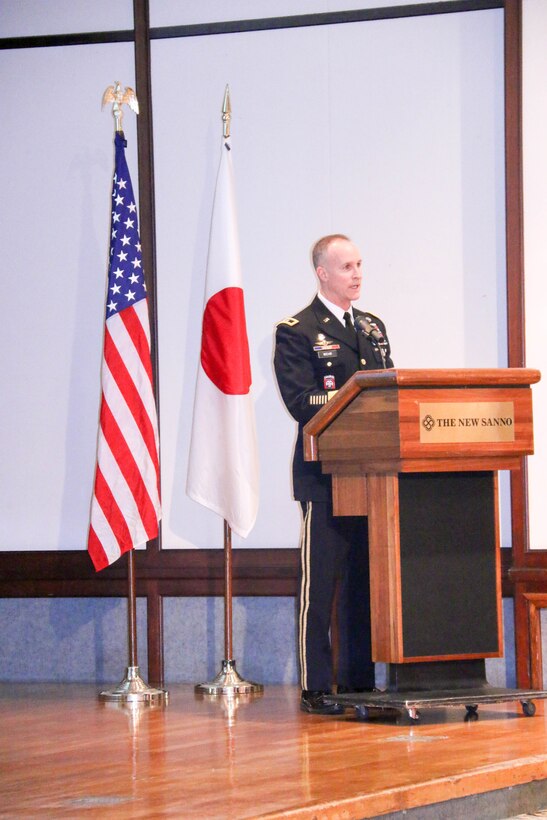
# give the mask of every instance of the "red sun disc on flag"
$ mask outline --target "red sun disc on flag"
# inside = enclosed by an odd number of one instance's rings
[[[236,287],[228,287],[214,294],[208,301],[204,312],[202,334],[201,361],[202,367],[209,378],[222,393],[230,395],[243,395],[248,393],[251,385],[251,373],[248,340],[246,330],[243,289]]]

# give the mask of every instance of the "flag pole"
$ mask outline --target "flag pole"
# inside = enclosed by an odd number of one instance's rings
[[[128,611],[128,663],[125,676],[119,684],[113,689],[100,692],[99,701],[125,703],[135,703],[139,702],[154,703],[166,702],[168,698],[168,691],[149,686],[143,679],[140,674],[137,655],[136,604],[136,590],[134,556],[134,550],[129,550],[128,555],[128,593],[127,597]]]
[[[231,527],[225,518],[224,523],[224,641],[225,656],[222,662],[222,669],[213,681],[195,685],[195,692],[199,694],[220,695],[228,695],[262,693],[264,686],[260,684],[244,680],[237,671],[232,646],[232,544]],[[230,136],[231,108],[228,84],[225,89],[222,111],[223,137],[226,141]]]
[[[128,663],[125,676],[119,684],[113,689],[100,692],[98,697],[100,701],[132,704],[141,702],[150,704],[166,702],[168,698],[168,691],[151,687],[140,676],[137,654],[136,592],[134,549],[129,549],[128,554],[128,585],[127,602],[128,624]],[[126,88],[124,92],[120,82],[116,81],[115,85],[107,88],[103,95],[102,102],[102,108],[108,102],[112,102],[112,111],[115,122],[115,131],[123,136],[122,120],[123,116],[122,104],[127,103],[135,113],[139,113],[138,101],[134,92],[131,88]]]
[[[222,662],[222,669],[212,682],[196,684],[195,692],[199,694],[218,695],[229,695],[262,693],[264,688],[262,684],[245,680],[238,673],[232,649],[232,556],[231,527],[225,519],[224,521],[224,609],[225,621],[224,625],[225,647],[225,657]]]
[[[224,603],[225,623],[224,631],[225,641],[225,658],[229,659],[233,657],[232,638],[232,554],[231,529],[227,521],[224,519],[224,560],[225,582],[225,599]]]

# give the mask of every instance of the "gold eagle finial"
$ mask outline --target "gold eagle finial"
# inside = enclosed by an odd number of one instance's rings
[[[115,84],[108,87],[103,94],[101,109],[107,104],[112,102],[112,112],[115,120],[117,132],[122,132],[123,104],[128,104],[131,109],[137,114],[139,114],[139,107],[137,98],[133,88],[127,87],[123,90],[120,82],[116,80]]]

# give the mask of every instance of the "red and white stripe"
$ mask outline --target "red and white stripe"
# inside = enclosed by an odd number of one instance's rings
[[[106,324],[101,381],[102,390],[95,484],[92,502],[88,549],[97,571],[117,560],[123,553],[156,537],[161,513],[159,486],[159,449],[157,415],[153,389],[150,350],[150,333],[147,300],[143,299],[134,305],[107,319]]]

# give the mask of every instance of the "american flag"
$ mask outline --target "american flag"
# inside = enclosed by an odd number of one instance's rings
[[[112,189],[112,209],[108,287],[101,381],[102,389],[95,483],[91,509],[88,550],[97,571],[114,562],[125,552],[156,537],[161,513],[159,490],[159,448],[157,414],[153,388],[150,349],[150,328],[136,206],[125,154],[126,141],[121,133],[115,133],[115,170]]]

